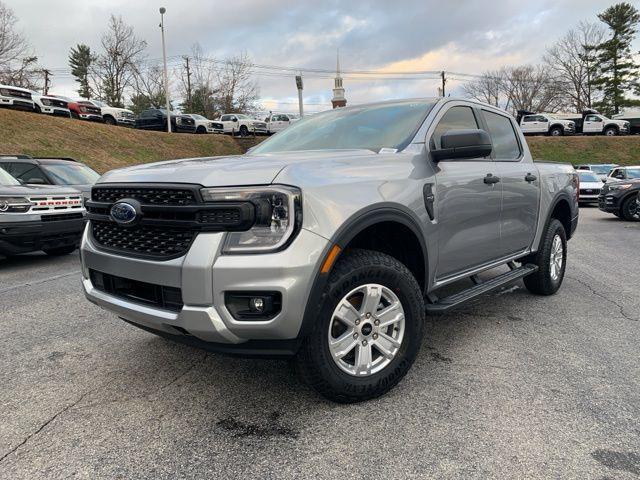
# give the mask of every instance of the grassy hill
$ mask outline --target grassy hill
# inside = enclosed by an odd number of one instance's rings
[[[526,137],[534,159],[571,163],[575,165],[582,163],[613,163],[621,165],[640,165],[640,135],[619,137],[589,136],[561,137],[546,137],[540,136]]]
[[[242,153],[242,149],[234,139],[228,136],[217,135],[170,134],[163,132],[151,132],[112,126],[71,119],[57,118],[31,113],[0,109],[0,154],[27,154],[35,156],[69,156],[82,161],[100,173],[119,167],[162,160],[193,157],[238,154]]]

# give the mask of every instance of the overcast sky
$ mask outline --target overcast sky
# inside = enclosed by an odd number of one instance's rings
[[[597,22],[596,14],[615,2],[606,0],[437,0],[299,1],[287,0],[161,0],[0,0],[12,8],[19,19],[19,27],[30,41],[44,68],[66,68],[69,48],[81,42],[97,49],[110,14],[121,15],[148,44],[148,57],[154,59],[162,57],[158,7],[167,7],[166,24],[169,56],[186,54],[197,41],[205,53],[222,59],[245,50],[256,64],[310,68],[335,69],[336,49],[340,49],[341,64],[344,70],[360,70],[384,72],[438,70],[476,74],[508,64],[534,63],[539,61],[546,45],[551,44],[581,20]],[[351,78],[348,74],[344,81],[348,102],[356,103],[382,99],[436,95],[439,81],[425,79]],[[297,97],[293,76],[256,76],[264,106],[275,110],[294,111]],[[319,111],[330,107],[332,78],[313,78],[309,75],[305,80],[305,99],[308,111]],[[66,94],[74,94],[75,86],[72,78],[60,73],[53,80],[53,91]],[[455,93],[461,82],[451,81],[448,86]],[[640,49],[640,42],[636,41],[635,50]]]

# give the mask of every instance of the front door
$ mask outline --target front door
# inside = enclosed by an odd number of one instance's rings
[[[537,226],[538,214],[540,181],[538,172],[533,162],[524,159],[524,151],[515,130],[516,126],[510,117],[491,111],[482,109],[482,116],[484,123],[484,127],[492,137],[493,150],[492,154],[502,186],[502,210],[500,224],[500,256],[506,256],[523,251],[532,244]]]
[[[444,160],[437,163],[435,177],[436,217],[438,221],[438,260],[436,270],[436,279],[442,280],[475,267],[485,264],[499,257],[500,213],[501,208],[502,186],[500,182],[494,183],[490,180],[492,176],[497,176],[496,165],[489,157],[463,160]],[[465,105],[459,105],[452,101],[452,106],[436,119],[436,127],[428,139],[433,148],[439,148],[441,135],[451,129],[479,129],[479,111]]]
[[[583,127],[583,133],[598,133],[602,132],[603,128],[603,122],[601,118],[597,115],[587,115],[584,120]]]

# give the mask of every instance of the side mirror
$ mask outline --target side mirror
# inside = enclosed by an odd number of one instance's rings
[[[481,129],[467,129],[463,130],[450,130],[444,133],[441,138],[441,148],[431,151],[432,157],[435,161],[478,158],[484,158],[491,154],[493,148],[490,136],[487,132]]]
[[[233,118],[232,121],[234,122],[238,122],[238,119],[237,118]]]

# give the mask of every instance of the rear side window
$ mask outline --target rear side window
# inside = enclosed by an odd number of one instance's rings
[[[441,138],[443,134],[450,130],[471,129],[477,129],[478,125],[474,114],[472,108],[464,106],[455,106],[448,110],[439,122],[434,131],[432,139],[436,149],[441,149]]]
[[[498,160],[517,161],[521,155],[521,148],[511,121],[508,117],[488,111],[483,110],[482,113],[487,124],[488,130],[492,138],[494,159]]]

